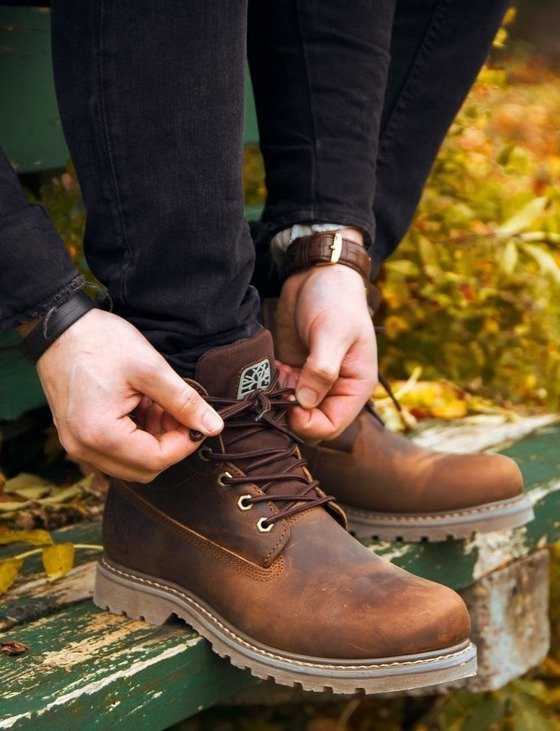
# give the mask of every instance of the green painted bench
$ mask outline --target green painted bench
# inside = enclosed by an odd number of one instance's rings
[[[78,565],[64,578],[50,584],[31,561],[0,607],[0,642],[18,640],[30,645],[26,654],[10,657],[0,656],[0,729],[86,729],[104,728],[160,730],[211,705],[234,697],[238,703],[248,696],[251,701],[301,698],[303,694],[266,683],[259,684],[246,672],[238,670],[212,653],[207,643],[179,622],[158,628],[99,611],[91,602],[95,557],[86,551],[78,552]],[[479,446],[489,447],[498,440],[512,443],[503,451],[518,460],[535,507],[536,519],[526,527],[444,544],[371,544],[371,549],[418,574],[444,582],[462,592],[471,610],[474,638],[478,646],[480,675],[463,686],[473,690],[497,688],[539,662],[546,655],[549,641],[547,613],[548,567],[546,545],[560,539],[560,425],[547,425],[553,418],[540,417],[483,429],[464,422],[450,425],[428,425],[414,435],[421,442],[462,449],[478,440]],[[100,526],[95,523],[59,530],[55,539],[91,544],[100,541]],[[14,554],[19,548],[12,546],[0,552],[0,559]]]

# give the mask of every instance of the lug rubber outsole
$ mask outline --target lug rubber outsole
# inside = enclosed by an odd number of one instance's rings
[[[346,661],[335,659],[300,656],[260,644],[238,631],[199,599],[179,586],[136,573],[103,560],[98,564],[94,594],[94,604],[115,614],[124,614],[132,619],[141,619],[155,625],[162,625],[175,615],[183,620],[211,643],[213,650],[220,656],[229,658],[233,665],[248,670],[257,678],[272,679],[282,685],[301,687],[305,690],[322,692],[329,689],[338,694],[372,693],[384,693],[452,682],[476,674],[476,647],[468,640],[459,645],[427,653],[388,658]]]
[[[358,538],[393,541],[416,542],[424,541],[439,542],[449,539],[469,539],[478,533],[486,533],[525,525],[534,518],[533,506],[529,498],[524,494],[516,498],[444,513],[412,514],[396,514],[380,513],[341,505],[347,515],[350,532]]]

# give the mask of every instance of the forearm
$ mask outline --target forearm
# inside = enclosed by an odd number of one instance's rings
[[[28,205],[22,194],[18,179],[4,154],[0,149],[0,332],[9,331],[43,316],[53,307],[58,306],[83,286],[83,279],[74,267],[59,236],[41,207]]]

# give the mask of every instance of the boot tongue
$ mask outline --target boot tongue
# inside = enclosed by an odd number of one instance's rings
[[[274,378],[275,372],[273,345],[271,334],[263,329],[250,338],[240,340],[232,344],[211,349],[202,355],[198,360],[195,378],[207,391],[211,395],[234,399],[242,399],[254,390],[267,388]]]
[[[232,344],[211,349],[201,356],[198,362],[195,378],[207,391],[209,395],[239,400],[244,398],[258,388],[264,389],[269,386],[275,374],[273,343],[270,332],[263,329],[252,337],[238,341]],[[225,451],[232,454],[260,450],[289,448],[293,443],[289,436],[263,423],[259,427],[243,429],[229,428],[227,421],[222,435]],[[235,463],[249,475],[259,475],[276,473],[290,467],[297,457],[278,458],[274,463],[256,468],[250,468],[250,461],[240,459]],[[269,488],[268,494],[288,494],[302,490],[302,483],[281,481]],[[240,417],[251,421],[256,415],[250,412]],[[300,467],[297,474],[303,474]],[[282,423],[287,426],[283,418]]]

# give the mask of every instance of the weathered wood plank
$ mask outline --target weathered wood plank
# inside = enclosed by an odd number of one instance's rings
[[[505,447],[506,443],[516,442],[540,429],[557,423],[560,419],[559,414],[546,414],[527,417],[520,417],[513,420],[506,420],[500,415],[485,415],[473,416],[451,421],[429,421],[420,425],[411,435],[412,441],[428,448],[457,453],[471,453],[494,449],[498,447]]]
[[[0,630],[4,631],[49,615],[92,597],[96,562],[91,561],[74,568],[63,577],[53,582],[49,582],[47,578],[42,576],[18,583],[7,596],[0,611]]]
[[[255,682],[248,673],[237,670],[211,652],[207,642],[181,624],[155,628],[96,610],[88,601],[55,615],[41,619],[2,635],[2,640],[16,639],[30,645],[26,655],[1,658],[0,707],[0,729],[39,728],[43,731],[106,728],[160,729],[186,717]]]

